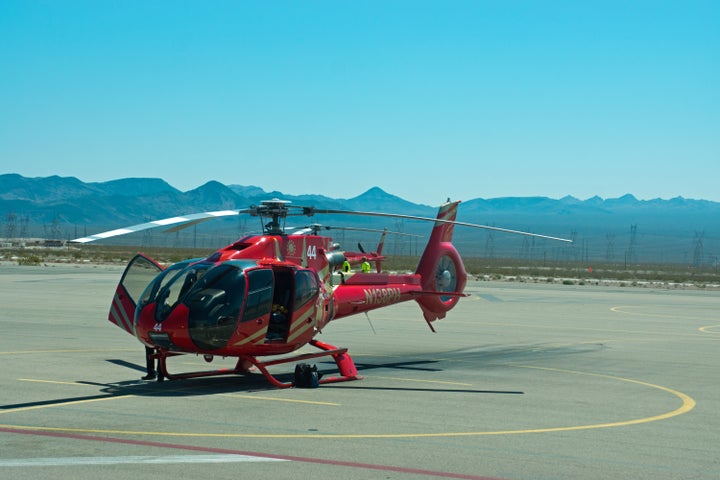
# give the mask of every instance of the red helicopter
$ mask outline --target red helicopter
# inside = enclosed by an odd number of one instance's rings
[[[153,349],[158,362],[159,380],[250,373],[255,366],[270,383],[280,388],[321,384],[361,379],[347,348],[337,348],[314,338],[333,320],[410,300],[417,301],[431,330],[433,321],[444,318],[463,295],[467,276],[462,260],[451,242],[455,224],[565,241],[559,238],[456,221],[458,201],[442,204],[435,219],[408,215],[296,207],[285,201],[274,199],[248,209],[201,213],[155,221],[73,240],[79,244],[156,227],[180,224],[174,230],[217,217],[244,214],[260,217],[264,224],[264,234],[246,236],[204,258],[184,260],[166,268],[140,253],[129,262],[114,295],[108,319]],[[312,216],[320,213],[377,216],[434,221],[434,226],[415,273],[389,274],[380,271],[382,243],[371,256],[378,266],[375,272],[341,272],[345,260],[357,261],[365,252],[341,252],[329,237],[318,235],[318,229],[288,235],[283,227],[287,216]],[[167,359],[180,354],[199,354],[210,362],[215,356],[238,358],[235,368],[175,374],[168,372]],[[284,382],[269,372],[268,367],[326,356],[334,358],[339,375],[320,378],[315,369],[305,381],[308,364],[298,364],[294,382]],[[320,351],[286,356],[308,344]]]

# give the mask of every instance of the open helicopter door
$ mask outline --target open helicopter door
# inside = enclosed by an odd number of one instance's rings
[[[141,254],[137,254],[128,264],[116,289],[108,316],[108,320],[132,335],[135,335],[134,328],[134,315],[137,304],[140,299],[143,292],[150,283],[163,269],[157,262]]]
[[[270,319],[267,332],[266,341],[271,343],[279,341],[283,342],[287,342],[290,329],[290,325],[293,317],[293,307],[292,302],[294,295],[294,270],[286,268],[273,268],[274,283],[272,307]]]

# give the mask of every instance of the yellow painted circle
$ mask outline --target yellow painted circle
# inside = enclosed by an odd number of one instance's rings
[[[713,334],[720,334],[720,325],[710,325],[708,326],[704,326],[699,328],[698,330],[704,333]]]
[[[512,367],[532,369],[584,376],[590,376],[630,383],[666,392],[680,399],[682,403],[680,407],[674,410],[653,416],[615,422],[531,429],[484,431],[420,433],[372,434],[274,434],[167,432],[98,429],[82,429],[76,428],[0,425],[1,428],[28,431],[63,432],[70,433],[176,437],[217,438],[259,438],[292,439],[347,439],[414,438],[480,436],[560,432],[629,426],[663,420],[684,414],[692,410],[696,404],[695,400],[687,394],[663,386],[626,378],[608,375],[544,367],[521,365],[511,365]],[[111,400],[132,397],[132,395],[113,397],[93,401]],[[20,409],[2,412],[6,414]],[[77,403],[85,403],[90,401],[82,401]]]

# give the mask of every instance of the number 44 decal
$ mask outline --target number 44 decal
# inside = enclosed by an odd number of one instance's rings
[[[315,245],[309,245],[307,249],[307,250],[306,254],[308,258],[315,259],[317,258],[317,249]]]

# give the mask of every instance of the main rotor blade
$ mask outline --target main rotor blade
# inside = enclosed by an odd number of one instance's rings
[[[534,237],[570,243],[573,241],[568,239],[544,235],[535,233],[509,229],[485,225],[426,217],[410,215],[375,212],[352,211],[328,209],[313,209],[313,213],[328,214],[339,214],[365,216],[371,216],[397,218],[412,220],[416,220],[436,222],[489,230],[507,233]]]
[[[175,226],[163,231],[163,233],[169,234],[170,233],[175,233],[195,225],[199,224],[217,217],[204,217],[184,223]]]
[[[394,231],[390,231],[386,229],[379,229],[355,227],[339,226],[332,226],[315,224],[302,227],[287,227],[286,230],[296,230],[292,235],[303,235],[310,233],[318,232],[321,230],[334,230],[357,231],[380,233],[384,233],[402,236],[422,237],[420,235]]]
[[[342,230],[353,231],[360,231],[380,233],[384,233],[401,236],[406,236],[421,237],[421,235],[407,233],[394,231],[376,229],[355,227],[326,227],[326,229]]]
[[[148,222],[127,227],[108,231],[72,240],[73,243],[85,243],[141,231],[148,229],[171,225],[189,223],[196,223],[214,218],[227,216],[237,215],[248,212],[245,210],[225,210],[223,211],[206,212],[174,217]]]
[[[264,202],[262,207],[253,206],[247,209],[237,210],[228,210],[197,213],[148,222],[132,226],[108,231],[72,240],[73,243],[86,243],[154,228],[171,225],[178,225],[167,230],[167,232],[175,232],[192,225],[214,218],[226,216],[234,216],[246,213],[255,216],[272,216],[280,218],[284,218],[289,215],[299,215],[312,216],[316,214],[335,214],[392,218],[426,221],[478,228],[501,232],[535,237],[564,242],[572,243],[572,240],[529,232],[478,224],[411,215],[376,212],[328,209],[318,209],[314,207],[293,207],[302,209],[302,213],[288,213],[288,209],[284,202],[274,200],[269,202]],[[412,235],[399,232],[386,232],[398,235]],[[346,227],[347,230],[353,227]]]

